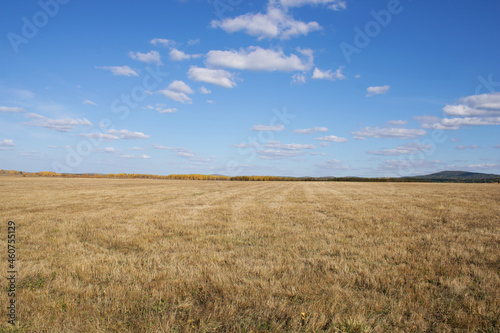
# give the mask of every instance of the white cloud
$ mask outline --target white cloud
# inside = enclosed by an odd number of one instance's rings
[[[159,38],[155,38],[150,41],[151,44],[156,45],[169,46],[174,44],[175,42],[171,40]]]
[[[474,95],[459,99],[456,104],[451,105],[447,105],[443,108],[443,112],[447,115],[456,117],[453,118],[441,118],[429,116],[415,117],[421,124],[423,128],[457,130],[463,126],[473,126],[496,125],[500,125],[500,93],[494,93]]]
[[[206,102],[210,104],[213,104],[215,102],[212,100],[207,100]]]
[[[335,10],[339,10],[346,9],[346,1],[342,0],[279,0],[282,6],[286,8],[291,7],[300,7],[306,5],[325,5],[330,9]]]
[[[295,74],[292,76],[292,80],[291,83],[294,84],[304,84],[306,82],[306,78],[304,74]]]
[[[385,94],[389,91],[390,87],[389,85],[384,85],[386,86],[372,86],[367,88],[367,92],[366,96],[369,97],[377,95]]]
[[[86,100],[81,103],[83,104],[96,106],[97,104],[94,102],[90,100]]]
[[[11,147],[15,146],[15,145],[12,139],[5,139],[0,141],[0,147]]]
[[[196,81],[209,83],[223,87],[228,88],[232,88],[236,86],[234,79],[234,74],[228,71],[220,69],[216,69],[200,68],[195,66],[191,66],[188,72],[189,78]]]
[[[304,154],[304,152],[298,151],[289,150],[269,149],[266,149],[262,150],[258,150],[256,151],[260,158],[268,160],[285,159],[299,156]]]
[[[316,21],[306,23],[301,21],[296,20],[281,9],[270,6],[265,14],[260,13],[254,14],[247,14],[232,18],[227,18],[221,21],[213,20],[210,25],[214,28],[220,28],[229,33],[233,33],[238,31],[242,31],[251,36],[257,37],[260,40],[266,38],[274,38],[287,39],[302,35],[306,35],[313,31],[321,30],[320,26]]]
[[[116,150],[112,147],[105,147],[104,150],[106,153],[114,153],[115,151]]]
[[[258,124],[260,125],[254,125],[251,129],[251,130],[256,131],[283,131],[285,127],[284,125],[280,124],[275,125],[271,126],[266,125],[262,125]]]
[[[166,89],[164,90],[163,90],[158,91],[170,99],[183,103],[191,103],[192,101],[192,99],[184,93],[182,92],[178,92]]]
[[[61,119],[52,119],[33,113],[28,113],[25,117],[33,119],[30,121],[23,124],[32,126],[45,128],[61,132],[68,132],[72,130],[77,126],[92,126],[91,122],[85,118],[81,119],[73,119],[69,118]]]
[[[101,141],[109,141],[121,139],[118,136],[100,132],[94,132],[92,133],[85,133],[79,134],[79,136],[89,138],[97,139]]]
[[[432,145],[428,144],[409,143],[407,144],[401,145],[395,148],[391,149],[384,149],[380,151],[375,151],[371,150],[366,153],[376,155],[391,156],[408,155],[413,155],[418,153],[418,152],[432,149]]]
[[[405,125],[407,122],[408,121],[400,120],[390,120],[392,121],[387,121],[388,124],[399,126],[401,125]]]
[[[350,141],[346,138],[338,137],[334,135],[329,135],[331,136],[327,136],[316,138],[315,139],[315,140],[331,142],[334,142],[341,143],[347,142]]]
[[[192,58],[198,58],[202,56],[199,54],[195,54],[191,55],[184,53],[184,52],[174,48],[172,48],[169,54],[170,55],[170,59],[174,61],[179,61],[188,60]]]
[[[146,139],[151,137],[141,132],[133,132],[125,129],[119,130],[112,129],[107,132],[107,133],[113,135],[115,135],[122,139]]]
[[[121,158],[132,159],[148,159],[152,158],[148,155],[147,155],[141,154],[143,155],[120,155]]]
[[[185,158],[191,160],[195,162],[201,162],[199,163],[209,162],[213,161],[214,157],[213,156],[209,158],[204,158],[197,156],[197,154],[190,150],[185,148],[179,147],[170,147],[154,144],[151,145],[156,149],[174,151],[178,157]]]
[[[457,146],[456,149],[461,150],[471,149],[475,149],[480,148],[476,145],[459,145],[461,146]]]
[[[131,76],[139,76],[139,74],[128,66],[96,66],[97,69],[102,69],[111,71],[113,75],[130,77]]]
[[[315,165],[317,168],[327,170],[347,170],[351,169],[349,166],[345,165],[342,161],[335,159],[331,159],[324,162],[316,164]]]
[[[325,127],[312,127],[314,128],[298,129],[297,129],[292,132],[299,134],[310,134],[322,132],[327,132],[329,128]]]
[[[179,111],[175,108],[164,108],[166,109],[161,109],[157,111],[160,113],[173,113]]]
[[[442,129],[457,130],[463,126],[475,126],[496,125],[500,125],[500,117],[466,117],[464,118],[447,118],[441,119],[436,123],[423,123],[422,126],[423,128],[436,129]]]
[[[0,112],[11,113],[17,113],[24,112],[27,111],[23,108],[21,107],[12,107],[0,106]]]
[[[156,64],[161,65],[161,58],[159,52],[153,50],[147,53],[135,52],[130,51],[128,54],[133,60],[137,60],[145,63],[152,64],[152,63]]]
[[[326,147],[330,146],[330,142],[326,142],[324,141],[320,143],[320,146],[325,147]]]
[[[307,55],[307,59],[302,59],[294,54],[287,56],[281,50],[263,49],[259,47],[251,46],[246,49],[223,51],[212,50],[207,53],[206,64],[211,67],[222,67],[234,69],[258,71],[282,71],[286,72],[295,71],[304,71],[309,70],[312,65],[313,58],[311,50],[299,50],[302,54]]]
[[[456,116],[468,117],[469,116],[493,116],[500,115],[500,92],[494,93],[470,96],[459,99],[457,104],[451,105],[447,105],[442,109],[447,115]]]
[[[386,128],[370,127],[366,127],[357,132],[352,132],[355,138],[364,140],[368,137],[379,138],[385,138],[408,139],[416,138],[426,134],[426,131],[421,129],[394,128]]]
[[[192,101],[190,97],[186,95],[189,94],[193,94],[194,92],[185,82],[177,80],[174,80],[167,88],[167,89],[158,91],[167,97],[176,101],[183,103],[191,103]]]
[[[144,148],[140,147],[131,147],[127,149],[134,150],[144,150]]]
[[[203,86],[200,88],[200,93],[205,94],[210,94],[212,91],[208,89]]]
[[[159,112],[160,113],[171,113],[179,111],[175,108],[167,108],[165,104],[157,103],[155,107],[148,105],[145,107],[143,107],[144,109],[155,110]]]
[[[58,149],[58,146],[54,145],[49,145],[46,147],[53,149]]]
[[[286,150],[293,150],[312,149],[317,149],[315,148],[317,147],[312,144],[299,144],[295,143],[289,144],[284,144],[279,141],[269,141],[260,147],[271,148]]]
[[[185,82],[178,80],[176,80],[172,82],[168,87],[169,90],[177,92],[182,92],[188,94],[193,94],[194,92]]]
[[[330,71],[332,70],[322,71],[320,70],[316,67],[313,72],[312,79],[325,79],[334,81],[335,80],[342,80],[347,78],[341,73],[343,66],[341,66],[334,72]]]

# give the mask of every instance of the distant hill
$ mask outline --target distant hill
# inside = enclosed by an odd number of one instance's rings
[[[441,171],[443,172],[432,173],[434,174],[425,175],[410,177],[404,177],[407,178],[414,179],[437,180],[471,181],[485,180],[494,179],[500,179],[500,175],[492,174],[479,173],[460,171]]]

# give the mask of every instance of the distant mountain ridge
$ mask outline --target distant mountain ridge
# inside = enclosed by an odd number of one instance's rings
[[[415,176],[411,177],[403,177],[406,178],[415,179],[438,180],[484,180],[491,179],[500,178],[500,175],[470,172],[462,171],[442,171],[440,172],[434,173],[426,175]]]

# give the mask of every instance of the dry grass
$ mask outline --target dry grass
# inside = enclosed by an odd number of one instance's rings
[[[0,204],[1,238],[6,242],[6,222],[12,218],[18,225],[18,331],[41,332],[418,332],[474,331],[498,332],[500,325],[500,186],[496,184],[463,184],[272,182],[231,182],[26,178],[0,177]],[[0,330],[10,331],[6,316],[7,297],[3,278],[0,302]]]

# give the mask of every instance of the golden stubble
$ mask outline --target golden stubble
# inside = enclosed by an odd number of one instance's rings
[[[6,239],[6,222],[13,219],[17,223],[18,289],[18,325],[14,328],[6,323],[7,294],[3,289],[0,298],[0,330],[30,332],[387,332],[498,331],[500,300],[500,187],[496,184],[345,183],[335,182],[256,182],[35,178],[0,177],[2,239]]]

